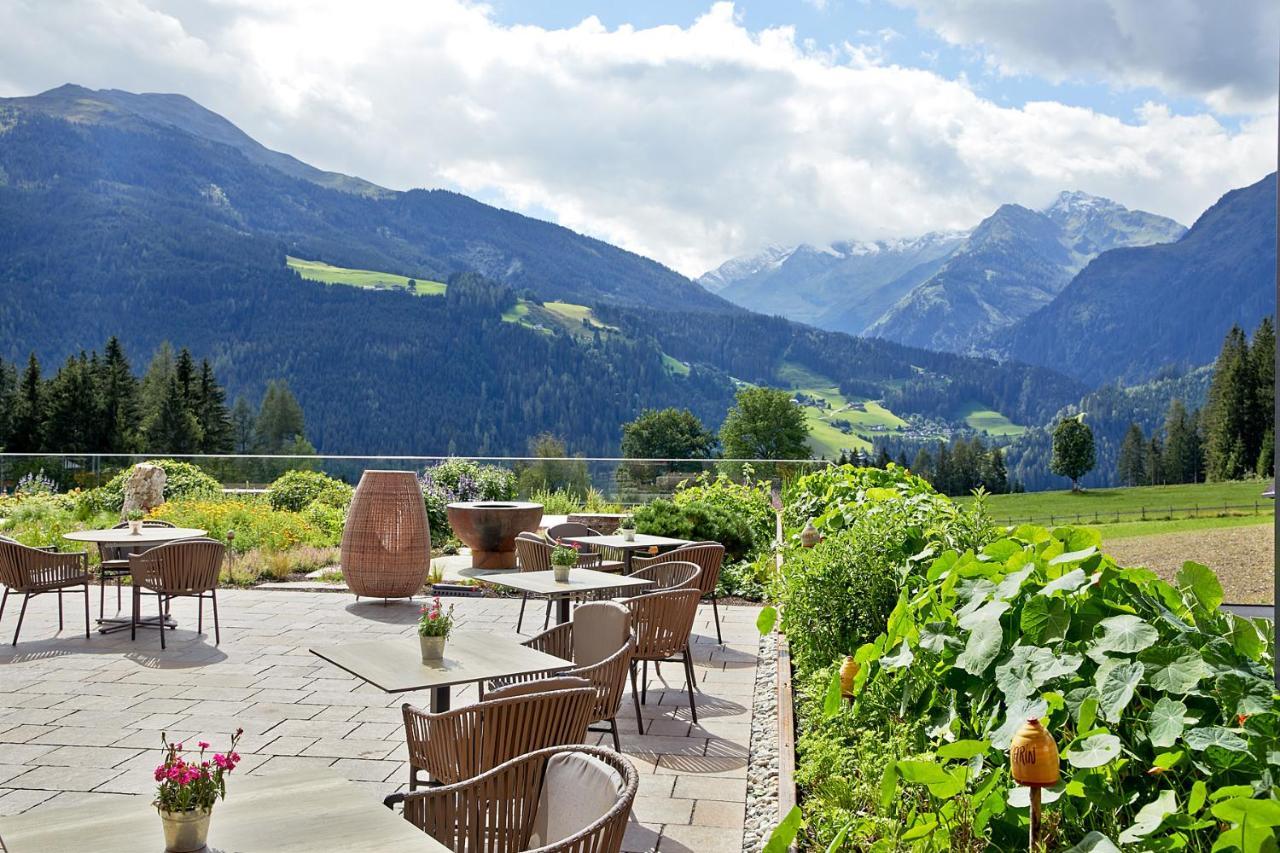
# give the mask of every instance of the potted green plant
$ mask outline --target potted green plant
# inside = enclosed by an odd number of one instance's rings
[[[568,582],[570,570],[578,563],[580,547],[578,543],[566,543],[557,541],[551,553],[551,561],[554,579],[558,583]]]
[[[619,534],[623,537],[624,541],[631,542],[635,541],[636,532],[635,527],[634,516],[630,514],[626,514],[620,520],[618,530]]]
[[[418,629],[422,661],[425,663],[442,660],[444,654],[445,643],[454,626],[454,604],[445,610],[438,595],[430,604],[421,608]]]
[[[232,772],[241,759],[235,748],[244,730],[238,728],[231,740],[230,749],[224,753],[214,753],[211,759],[205,760],[205,753],[211,745],[203,740],[197,743],[199,754],[190,759],[182,743],[169,743],[166,735],[162,734],[164,758],[154,771],[154,778],[158,785],[156,797],[153,803],[161,817],[165,840],[165,850],[171,853],[187,853],[203,849],[206,843],[212,807],[218,799],[224,799],[226,794],[226,775]]]
[[[129,531],[131,535],[140,535],[145,517],[145,513],[139,509],[131,509],[125,515]]]

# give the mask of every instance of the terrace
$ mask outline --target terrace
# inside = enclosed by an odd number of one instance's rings
[[[383,798],[411,794],[411,748],[401,703],[442,711],[484,704],[475,682],[458,681],[446,703],[416,662],[419,610],[435,591],[455,607],[452,643],[503,651],[585,611],[521,601],[518,579],[540,568],[521,551],[521,572],[474,566],[458,516],[441,515],[448,501],[534,499],[543,505],[542,529],[575,517],[616,525],[622,512],[633,514],[640,534],[725,545],[723,568],[686,629],[691,685],[679,661],[638,669],[649,685],[641,705],[627,685],[616,709],[619,752],[639,778],[621,834],[599,848],[631,851],[805,849],[1013,849],[1023,844],[1034,818],[1045,849],[1113,850],[1107,844],[1232,843],[1249,820],[1269,821],[1266,768],[1280,744],[1271,623],[1228,609],[1213,571],[1190,562],[1166,583],[1153,572],[1115,564],[1089,527],[999,527],[977,506],[953,502],[903,470],[759,461],[745,477],[740,463],[527,459],[511,468],[442,460],[259,459],[223,457],[164,463],[168,490],[146,519],[205,531],[226,549],[218,591],[218,637],[194,598],[173,598],[164,649],[155,630],[85,633],[76,596],[61,615],[51,596],[33,598],[15,645],[0,647],[0,833],[12,852],[42,849],[31,834],[52,815],[119,815],[160,841],[160,823],[150,806],[161,737],[223,749],[238,728],[240,764],[212,818],[213,828],[269,850],[304,841],[306,809],[330,802],[317,793],[291,804],[292,825],[259,827],[236,792],[287,789],[301,780],[343,786],[343,814],[332,819],[357,839],[309,841],[299,849],[368,849],[374,837],[404,849],[464,849],[445,829],[410,826],[410,808]],[[347,486],[314,474],[280,473],[304,465],[353,479],[371,466],[417,471],[433,533],[432,572],[422,565],[410,599],[354,598],[362,582],[340,558],[336,542],[359,514]],[[0,498],[0,534],[69,551],[82,547],[65,537],[118,520],[114,477],[134,460],[0,456],[8,471],[43,469],[80,490],[28,478],[21,494]],[[1061,775],[1040,795],[1009,762],[1019,727],[1030,717],[1042,721],[1061,752]],[[326,651],[378,641],[415,658],[400,686],[387,683],[388,660],[364,670]],[[580,599],[627,601],[634,591],[606,588]],[[581,739],[615,756],[608,728]],[[7,641],[16,627],[13,595],[0,624]],[[107,618],[118,616],[110,585],[101,591]],[[569,571],[605,569],[601,557]]]

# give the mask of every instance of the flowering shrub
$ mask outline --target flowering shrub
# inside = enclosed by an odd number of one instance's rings
[[[433,540],[440,543],[454,537],[447,515],[447,503],[484,500],[491,501],[508,501],[516,498],[516,477],[510,470],[495,466],[481,465],[469,460],[451,459],[425,470],[419,480],[422,490]]]
[[[273,482],[267,492],[267,498],[273,509],[300,512],[313,503],[320,503],[331,508],[344,509],[350,502],[353,490],[348,484],[319,472],[295,470],[287,472]]]
[[[154,779],[159,784],[153,805],[163,812],[180,812],[211,809],[217,800],[226,797],[226,776],[233,771],[242,757],[234,750],[244,730],[238,728],[231,740],[230,749],[225,753],[214,753],[211,759],[206,759],[205,754],[211,745],[203,741],[198,742],[199,753],[192,759],[188,760],[189,751],[185,750],[183,743],[169,743],[166,735],[161,734],[165,753],[163,762],[154,769]]]
[[[222,494],[221,483],[193,464],[167,459],[148,460],[166,472],[164,495],[166,501],[195,498],[212,498]],[[131,466],[123,470],[101,487],[81,493],[79,505],[83,514],[106,512],[120,513],[124,498],[124,482],[132,470]]]
[[[28,473],[19,478],[15,487],[15,494],[27,496],[40,494],[45,495],[52,495],[58,492],[57,484],[45,475],[44,470],[40,469],[37,473]]]
[[[454,605],[450,605],[447,610],[444,609],[440,599],[437,595],[430,605],[421,608],[418,629],[419,636],[430,637],[448,637],[454,625]]]
[[[247,497],[232,498],[185,500],[171,500],[152,510],[151,516],[169,521],[179,526],[205,529],[211,537],[226,542],[232,551],[243,552],[258,548],[281,551],[301,545],[324,547],[338,545],[342,527],[320,526],[312,522],[306,514],[275,510],[264,500]],[[234,530],[234,538],[228,541],[227,533]]]

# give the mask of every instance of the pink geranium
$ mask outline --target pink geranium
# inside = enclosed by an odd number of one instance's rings
[[[210,761],[205,759],[205,752],[211,745],[206,741],[198,741],[199,754],[190,761],[182,743],[169,743],[166,734],[161,734],[165,758],[154,770],[155,781],[159,783],[154,804],[161,811],[180,812],[198,809],[211,809],[216,800],[226,797],[226,775],[232,771],[242,758],[234,749],[243,733],[243,729],[237,729],[231,739],[231,748],[226,754],[215,753]]]

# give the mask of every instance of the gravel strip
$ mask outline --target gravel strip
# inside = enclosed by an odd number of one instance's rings
[[[742,850],[754,853],[760,851],[779,818],[778,808],[779,759],[777,730],[776,633],[761,637],[758,651],[759,659],[753,696],[753,710],[750,741],[751,745],[747,773],[747,795]]]

